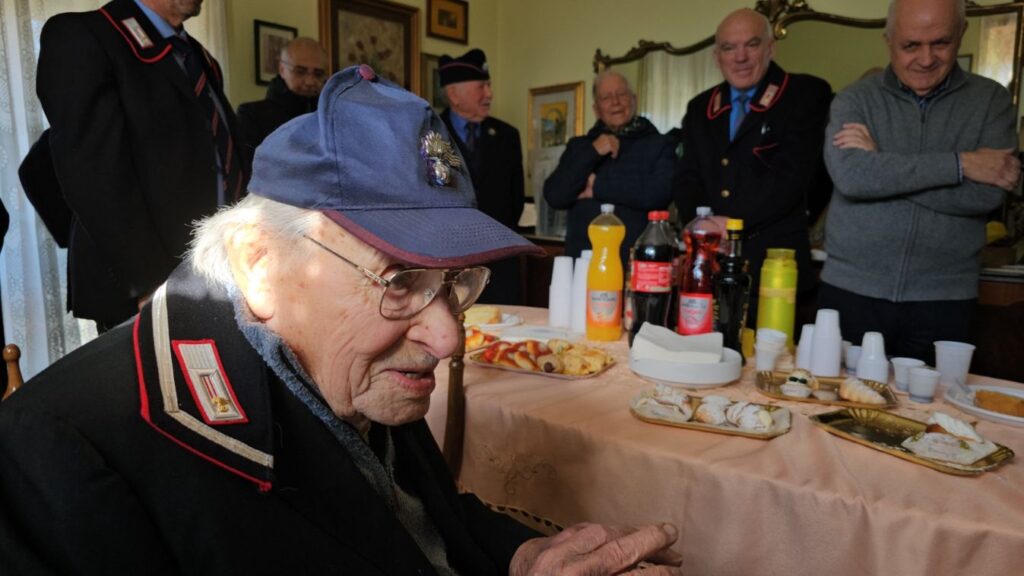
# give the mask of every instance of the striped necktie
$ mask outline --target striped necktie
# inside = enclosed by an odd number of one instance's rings
[[[240,199],[243,178],[240,160],[234,152],[234,144],[226,120],[219,111],[215,101],[216,95],[207,78],[207,71],[212,72],[212,65],[206,62],[206,56],[190,42],[178,36],[171,36],[167,38],[176,54],[182,61],[186,75],[193,88],[194,93],[210,121],[211,133],[214,139],[222,175],[220,179],[222,188],[218,196],[219,201],[232,202]]]

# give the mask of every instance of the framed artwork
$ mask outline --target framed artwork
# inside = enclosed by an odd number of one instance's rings
[[[319,0],[321,41],[326,41],[330,70],[336,72],[346,67],[359,64],[367,64],[379,75],[398,84],[411,91],[415,91],[420,87],[419,8],[384,0]]]
[[[281,50],[288,42],[297,37],[298,32],[296,28],[259,20],[254,20],[254,34],[255,74],[256,83],[260,85],[268,85],[273,78],[278,75],[278,66]]]
[[[428,14],[427,35],[433,37],[468,45],[468,5],[466,1],[460,0],[427,0]]]
[[[447,106],[442,96],[442,91],[438,67],[439,63],[439,57],[431,54],[421,53],[421,87],[420,96],[424,98],[431,106],[435,112],[439,113]]]
[[[973,72],[972,66],[973,64],[973,54],[962,54],[957,56],[957,61],[960,67],[966,72]]]
[[[530,89],[528,105],[529,130],[528,149],[557,147],[565,145],[571,137],[583,134],[583,106],[584,82],[580,82]]]

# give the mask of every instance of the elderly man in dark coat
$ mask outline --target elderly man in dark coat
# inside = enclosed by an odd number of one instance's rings
[[[608,202],[615,205],[615,214],[626,224],[626,236],[620,251],[624,266],[628,261],[628,249],[632,246],[647,224],[649,210],[666,210],[671,200],[671,182],[675,158],[673,140],[659,132],[646,118],[636,116],[636,97],[625,78],[617,72],[610,70],[596,76],[593,85],[593,108],[598,120],[586,136],[571,138],[557,166],[544,183],[544,198],[555,209],[569,209],[566,239],[566,254],[575,257],[590,246],[587,230],[589,224],[600,212],[600,205]]]

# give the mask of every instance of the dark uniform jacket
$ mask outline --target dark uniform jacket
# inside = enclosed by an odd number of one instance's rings
[[[237,111],[238,124],[244,153],[251,164],[255,149],[268,135],[286,122],[302,114],[316,111],[318,99],[301,96],[290,91],[281,76],[275,76],[269,84],[264,100],[240,104]]]
[[[452,137],[469,166],[478,208],[486,214],[513,230],[517,229],[525,201],[523,163],[519,132],[514,127],[496,118],[488,117],[480,123],[475,162],[462,140],[463,134],[457,134],[451,123],[451,110],[446,108],[440,115]],[[488,265],[492,271],[491,280],[478,301],[486,303],[507,304],[523,304],[518,258],[493,262]]]
[[[600,205],[604,203],[616,204],[615,213],[626,225],[626,236],[620,251],[624,267],[628,262],[628,251],[647,225],[649,210],[666,210],[672,200],[671,187],[675,157],[673,140],[663,135],[646,118],[636,117],[635,126],[618,135],[620,146],[617,158],[599,155],[592,144],[601,134],[610,133],[600,120],[585,136],[571,138],[556,167],[544,183],[544,198],[555,209],[569,209],[566,238],[566,255],[578,257],[581,250],[591,248],[587,231],[590,223],[600,212]],[[593,198],[577,200],[577,195],[585,189],[587,180],[591,172],[596,175]]]
[[[813,76],[787,73],[773,62],[751,101],[749,110],[731,143],[729,139],[731,104],[730,86],[724,82],[689,101],[682,128],[683,155],[678,166],[673,188],[681,223],[685,224],[694,218],[696,206],[709,205],[715,214],[744,219],[745,237],[743,252],[755,281],[751,302],[756,301],[758,274],[767,248],[792,248],[796,250],[800,285],[808,288],[814,281],[810,263],[807,209],[809,197],[831,193],[831,184],[824,170],[822,156],[824,133],[832,91],[826,81]]]
[[[0,565],[4,574],[385,574],[397,576],[435,573],[425,556],[325,425],[285,387],[241,333],[228,298],[181,267],[168,282],[167,301],[168,339],[155,345],[153,307],[160,308],[159,294],[136,318],[67,356],[33,379],[0,407]],[[446,545],[449,563],[461,574],[505,574],[515,549],[534,533],[505,516],[489,511],[472,495],[459,495],[424,420],[392,428],[397,474],[409,478]],[[174,382],[161,386],[161,361]],[[219,413],[207,390],[212,388],[225,408]]]
[[[49,137],[54,169],[64,197],[75,219],[69,236],[68,279],[68,307],[77,317],[95,319],[111,325],[126,319],[137,311],[137,299],[150,293],[166,279],[186,251],[192,221],[217,209],[217,163],[210,119],[168,44],[132,0],[115,0],[97,11],[60,14],[48,20],[42,31],[36,91],[51,125]],[[237,134],[233,112],[224,94],[219,66],[207,53],[208,80],[220,100],[232,134]],[[244,191],[244,178],[238,189],[226,193],[230,199]]]

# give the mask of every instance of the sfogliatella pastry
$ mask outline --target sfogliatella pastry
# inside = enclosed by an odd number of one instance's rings
[[[867,404],[885,404],[886,400],[883,396],[862,381],[854,377],[851,377],[844,380],[840,386],[839,391],[839,396],[845,400]]]
[[[926,430],[907,439],[902,443],[903,447],[919,456],[966,465],[973,463],[996,451],[998,447],[993,443],[983,438],[968,424],[943,413],[936,412],[929,418]]]
[[[980,408],[1013,416],[1020,417],[1024,417],[1024,399],[1019,397],[994,391],[986,390],[976,390],[973,404]]]
[[[693,411],[689,398],[686,393],[678,389],[661,384],[656,384],[654,394],[643,398],[638,401],[637,406],[645,408],[650,414],[659,418],[684,422],[689,421],[693,415]]]
[[[710,402],[708,402],[705,398],[694,413],[693,417],[696,421],[711,425],[720,426],[727,423],[726,412],[726,405]]]
[[[761,406],[744,401],[740,401],[731,405],[726,411],[726,415],[727,421],[739,428],[755,432],[764,432],[770,429],[773,423],[772,415]]]

